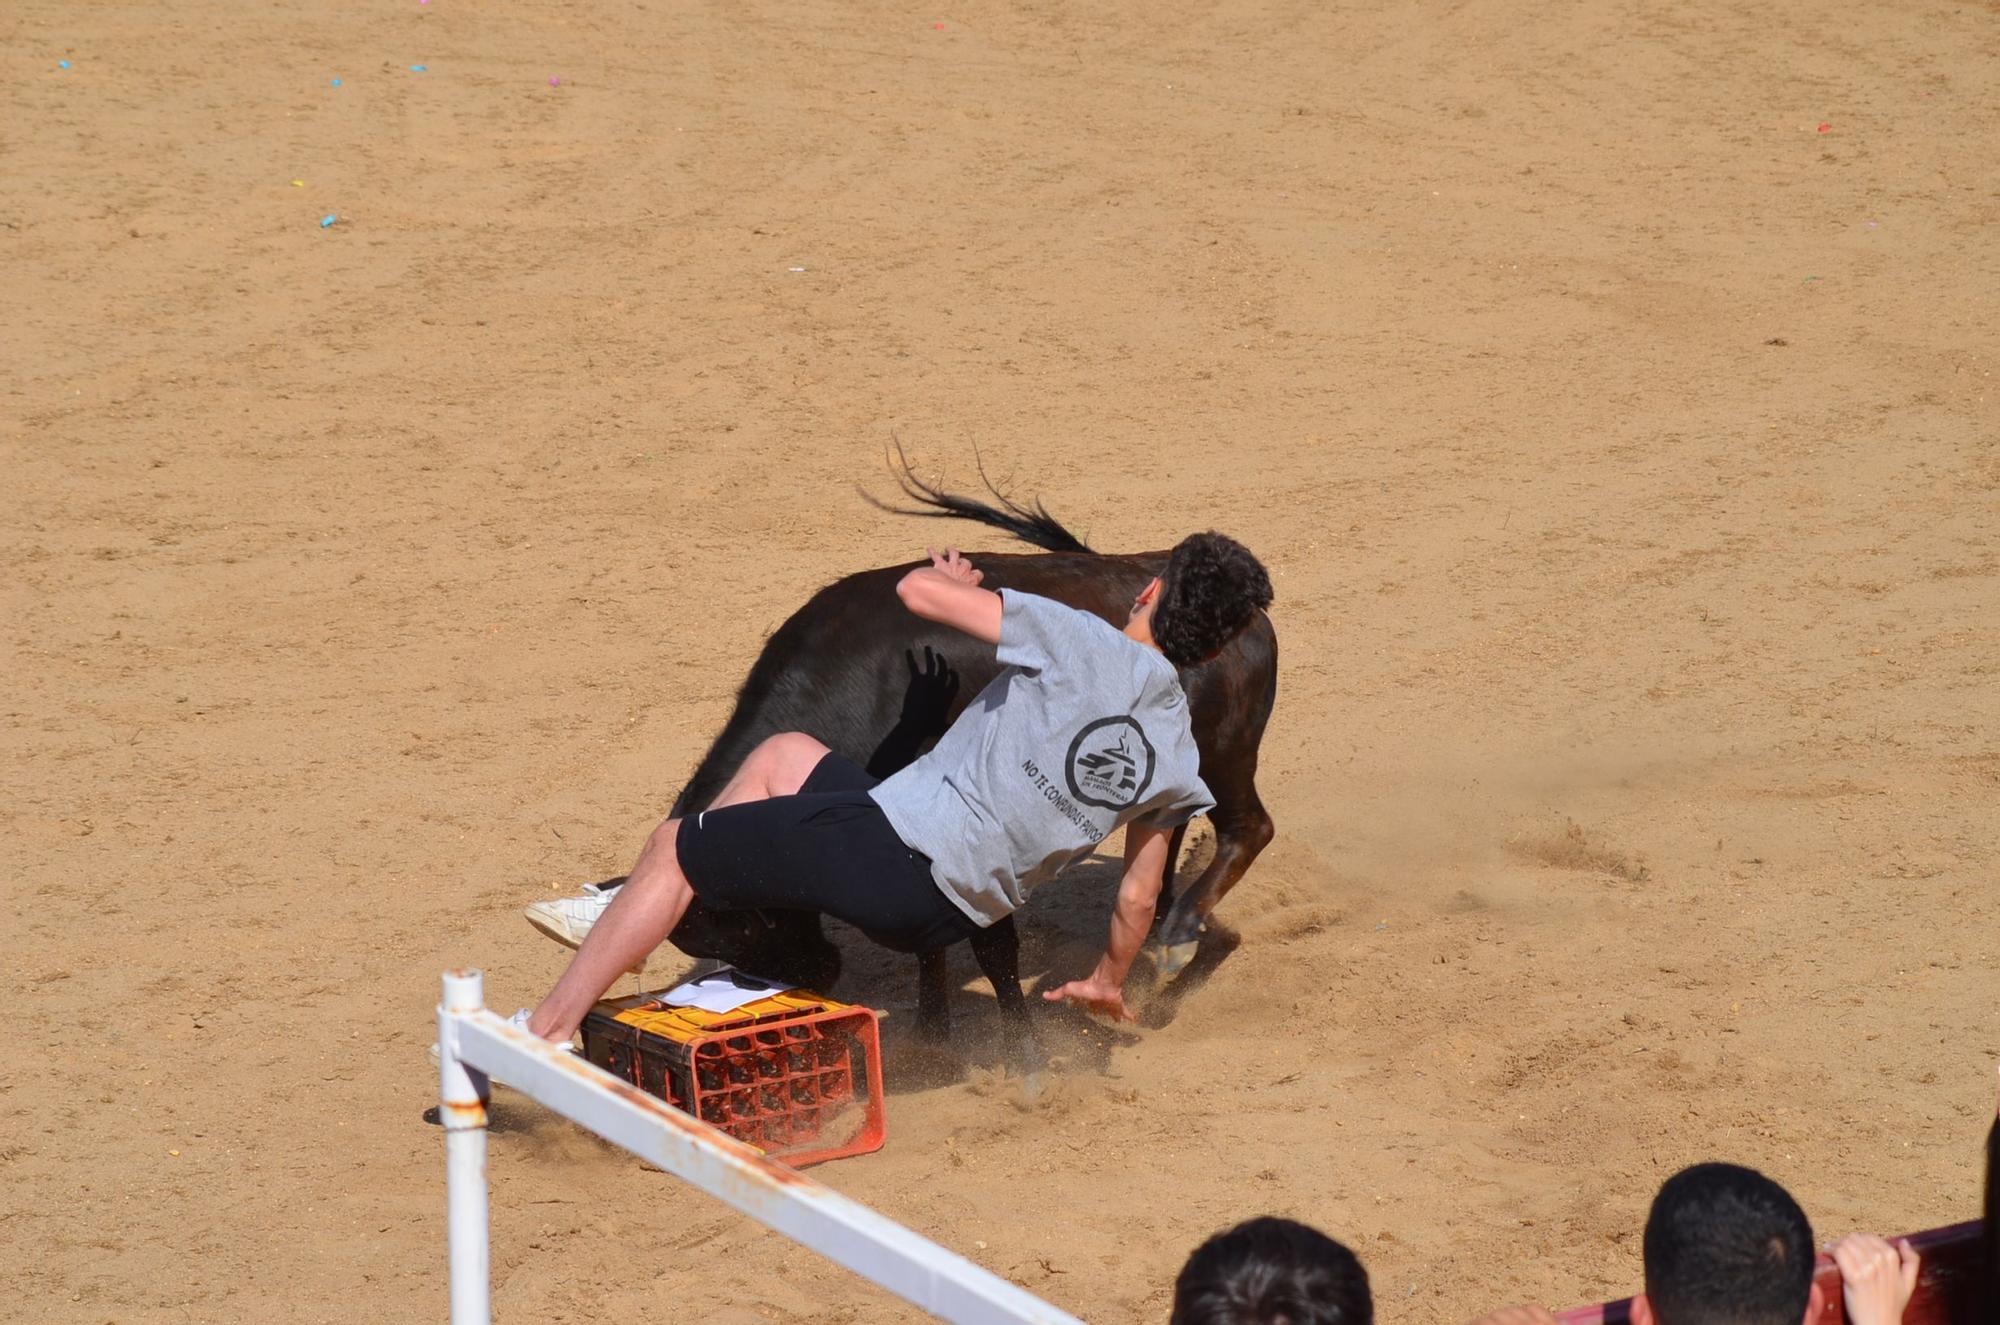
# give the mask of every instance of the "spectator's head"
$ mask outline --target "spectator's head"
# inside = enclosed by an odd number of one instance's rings
[[[1139,607],[1152,603],[1151,629],[1155,643],[1175,667],[1191,666],[1217,653],[1274,599],[1267,570],[1245,546],[1219,533],[1209,532],[1186,536],[1171,552],[1166,568],[1141,596]]]
[[[1190,1256],[1177,1278],[1170,1325],[1372,1325],[1372,1304],[1366,1272],[1348,1248],[1309,1227],[1290,1220],[1266,1217],[1250,1220],[1209,1239]]]
[[[1645,1228],[1643,1246],[1645,1293],[1633,1302],[1632,1325],[1797,1325],[1819,1314],[1822,1294],[1813,1282],[1814,1247],[1810,1225],[1801,1208],[1781,1186],[1753,1170],[1730,1164],[1708,1163],[1688,1168],[1668,1179],[1656,1196]]]

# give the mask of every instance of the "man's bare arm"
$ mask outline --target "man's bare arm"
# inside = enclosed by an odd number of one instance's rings
[[[929,549],[932,565],[911,570],[897,585],[898,598],[913,614],[951,627],[989,644],[999,644],[1004,606],[998,593],[978,587],[984,575],[953,550]]]
[[[1136,1019],[1123,1000],[1123,983],[1151,925],[1167,867],[1171,830],[1134,824],[1128,825],[1125,849],[1125,867],[1112,916],[1106,951],[1089,977],[1046,992],[1045,999],[1076,1001],[1119,1022]]]

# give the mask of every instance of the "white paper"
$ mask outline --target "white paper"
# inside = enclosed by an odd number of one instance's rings
[[[749,1003],[796,987],[740,972],[726,966],[716,971],[684,983],[663,993],[650,996],[672,1005],[698,1008],[717,1014],[732,1012]]]

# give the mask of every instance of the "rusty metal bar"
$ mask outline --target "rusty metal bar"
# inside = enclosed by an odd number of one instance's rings
[[[437,1012],[440,1077],[440,1120],[445,1128],[451,1325],[490,1325],[490,1252],[489,1195],[485,1172],[489,1084],[487,1076],[461,1059],[458,1032],[468,1019],[483,1013],[483,975],[477,971],[451,971],[443,976],[443,994]]]

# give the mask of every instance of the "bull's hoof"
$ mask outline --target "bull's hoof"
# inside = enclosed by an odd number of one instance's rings
[[[1038,1105],[1048,1090],[1049,1057],[1045,1048],[1033,1031],[1026,1031],[1011,1038],[1005,1058],[1005,1072],[1017,1096],[1017,1103],[1024,1107]]]
[[[947,1043],[952,1038],[952,1023],[949,1015],[928,1014],[923,1009],[919,1009],[914,1020],[914,1030],[917,1038],[928,1044],[935,1045]]]
[[[1151,952],[1161,980],[1170,980],[1180,974],[1193,960],[1199,948],[1199,939],[1182,943],[1156,945]]]
[[[1049,1062],[1047,1051],[1037,1036],[1030,1032],[1017,1036],[1010,1047],[1009,1066],[1024,1078],[1038,1081]]]

